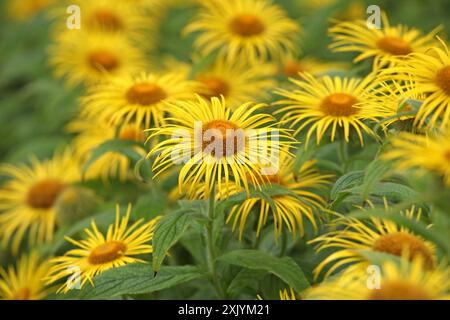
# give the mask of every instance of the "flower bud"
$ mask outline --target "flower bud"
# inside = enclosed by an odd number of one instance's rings
[[[97,198],[93,191],[84,188],[76,187],[67,187],[60,194],[55,204],[56,220],[57,225],[62,226],[68,226],[78,221],[91,215],[95,212],[97,205]]]

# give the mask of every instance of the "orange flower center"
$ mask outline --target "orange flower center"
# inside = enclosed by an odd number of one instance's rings
[[[264,175],[263,174],[261,183],[267,183],[283,185],[285,183],[283,179],[279,175],[275,174],[272,175]]]
[[[103,244],[93,249],[88,258],[88,263],[95,265],[104,264],[115,260],[121,257],[125,254],[126,249],[126,245],[121,242],[116,241],[112,241]]]
[[[239,128],[231,122],[224,120],[213,120],[203,126],[203,130],[202,135],[203,138],[202,143],[202,149],[207,152],[210,151],[212,156],[222,157],[223,156],[231,156],[237,153],[242,150],[245,144],[245,137],[242,130],[238,130]],[[222,146],[221,155],[216,155],[216,148],[213,148],[218,144]]]
[[[322,102],[320,108],[326,115],[338,117],[347,117],[357,113],[358,109],[354,108],[354,104],[357,103],[357,99],[351,95],[344,93],[334,93],[325,98]]]
[[[96,10],[98,11],[94,12],[91,18],[91,23],[99,25],[101,28],[112,31],[116,31],[121,30],[123,29],[123,25],[121,19],[113,13],[107,10]]]
[[[145,137],[144,133],[140,130],[137,130],[136,128],[128,127],[127,127],[122,129],[119,135],[119,139],[124,140],[134,141],[141,142],[145,141]]]
[[[236,17],[232,20],[230,24],[230,28],[232,32],[243,37],[249,37],[261,34],[265,30],[265,26],[259,18],[252,14],[241,14]]]
[[[167,97],[167,94],[162,88],[155,84],[149,83],[140,83],[132,86],[126,93],[126,97],[129,103],[143,105],[141,106],[146,106],[158,103],[159,102]]]
[[[383,252],[398,256],[401,256],[403,251],[406,249],[409,251],[410,258],[412,259],[418,256],[420,256],[424,259],[425,267],[432,269],[434,264],[433,260],[433,256],[429,249],[421,239],[414,235],[404,232],[396,232],[394,233],[386,234],[382,236],[376,240],[373,246],[373,250],[379,252]]]
[[[446,150],[444,153],[444,156],[446,160],[450,163],[450,150]]]
[[[436,77],[436,82],[441,89],[445,91],[446,94],[450,95],[450,65],[448,66],[447,66],[438,71]]]
[[[398,280],[396,281],[388,281],[382,284],[381,289],[373,289],[370,294],[368,298],[370,300],[428,300],[432,298],[420,287],[414,284],[403,281]]]
[[[202,95],[205,97],[209,99],[213,97],[220,97],[220,95],[227,96],[230,90],[230,88],[228,84],[223,80],[217,77],[207,77],[203,78],[200,78],[199,81],[204,84],[206,88],[208,91],[208,93]]]
[[[119,61],[115,55],[108,51],[106,50],[100,49],[91,53],[88,58],[89,64],[90,64],[92,68],[96,69],[97,71],[101,71],[105,70],[107,71],[111,71],[115,69],[119,66]]]
[[[296,61],[289,61],[284,64],[282,72],[285,76],[290,77],[297,77],[299,73],[306,71],[305,69],[300,62]]]
[[[31,207],[37,209],[46,209],[51,208],[59,195],[66,186],[66,185],[56,179],[48,179],[37,183],[32,186],[29,190],[27,196],[27,204]]]
[[[26,288],[20,288],[14,295],[13,299],[16,300],[29,300],[31,296],[31,292],[30,289]]]
[[[408,42],[400,38],[391,36],[386,36],[377,41],[377,46],[382,50],[393,55],[407,55],[412,52],[412,48]]]

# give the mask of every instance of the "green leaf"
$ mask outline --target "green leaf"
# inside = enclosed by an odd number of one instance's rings
[[[376,159],[370,163],[366,169],[366,170],[361,188],[363,189],[361,194],[363,199],[366,200],[376,184],[380,182],[381,180],[390,169],[390,167],[387,162],[379,159]]]
[[[132,213],[135,220],[143,218],[144,220],[148,221],[163,213],[165,209],[167,204],[167,200],[164,194],[155,190],[153,190],[154,192],[149,193],[138,198],[136,205],[134,207]]]
[[[142,155],[136,149],[141,147],[138,142],[127,140],[112,139],[114,140],[109,140],[100,145],[93,151],[91,156],[83,168],[83,176],[92,164],[105,154],[109,152],[113,152],[122,154],[126,156],[132,160],[132,161],[137,162],[142,159]]]
[[[273,274],[282,280],[291,287],[298,292],[301,292],[310,286],[308,281],[300,267],[295,262],[292,258],[288,257],[279,258],[270,255],[266,253],[254,250],[237,250],[225,254],[218,258],[218,259],[227,263],[255,270],[263,270]]]
[[[356,171],[353,171],[346,174],[340,177],[335,183],[331,191],[330,195],[332,199],[335,199],[338,195],[340,193],[345,192],[350,188],[354,186],[358,185],[363,181],[364,177],[364,171],[360,170]]]
[[[381,198],[385,197],[394,201],[398,202],[408,200],[419,197],[419,193],[409,187],[402,184],[395,183],[391,182],[383,182],[375,184],[370,195]],[[358,186],[347,190],[349,193],[360,196],[363,200],[362,192],[363,194],[363,186]]]
[[[193,221],[191,209],[180,209],[165,216],[157,223],[153,239],[153,271],[158,272],[167,253],[172,246],[176,244],[183,234],[188,228]]]
[[[100,299],[111,298],[126,294],[142,294],[149,293],[173,287],[202,277],[203,275],[197,267],[193,266],[187,266],[165,267],[161,268],[160,272],[155,276],[151,267],[148,264],[138,263],[111,269],[94,278],[94,287],[87,283],[78,296],[81,299]]]
[[[258,283],[263,277],[267,273],[263,270],[243,269],[233,278],[227,289],[227,293],[232,297],[234,296],[238,296],[244,289],[249,287],[254,289],[258,287]]]

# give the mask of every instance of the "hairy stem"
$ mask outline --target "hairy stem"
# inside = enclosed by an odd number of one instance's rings
[[[208,222],[206,228],[206,236],[207,258],[207,262],[209,271],[212,278],[212,282],[217,294],[220,299],[226,299],[226,293],[218,276],[216,266],[216,248],[213,233],[213,226],[215,218],[215,183],[209,197],[208,218]]]

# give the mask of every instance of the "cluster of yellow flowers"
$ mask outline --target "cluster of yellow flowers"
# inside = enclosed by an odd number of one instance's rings
[[[150,160],[156,183],[171,175],[178,176],[178,186],[170,195],[171,199],[225,200],[237,194],[245,194],[246,198],[231,207],[226,218],[242,239],[249,227],[249,218],[255,215],[256,237],[260,237],[265,226],[271,222],[276,242],[287,232],[294,238],[304,236],[309,223],[316,232],[323,220],[329,220],[329,231],[307,242],[317,246],[317,252],[331,248],[336,249],[315,268],[314,275],[326,280],[306,292],[280,291],[281,299],[307,298],[316,299],[438,299],[449,297],[448,268],[437,258],[435,245],[407,228],[385,218],[359,219],[340,214],[335,218],[328,205],[327,189],[336,178],[336,173],[320,172],[316,158],[300,161],[295,155],[297,149],[307,150],[336,141],[344,148],[351,142],[362,147],[369,141],[389,141],[389,146],[380,157],[398,163],[398,168],[433,173],[442,178],[443,184],[450,188],[450,53],[445,42],[438,37],[439,28],[427,34],[402,25],[391,26],[384,13],[382,29],[370,29],[364,20],[337,22],[329,29],[332,51],[359,53],[353,62],[373,61],[370,73],[363,78],[327,75],[331,71],[347,71],[349,65],[325,62],[300,54],[301,26],[278,5],[268,0],[217,0],[191,1],[199,13],[180,33],[195,36],[192,64],[158,56],[156,46],[165,39],[157,31],[170,7],[187,5],[177,1],[137,0],[70,1],[81,8],[81,30],[66,29],[66,4],[53,4],[49,12],[55,22],[52,32],[53,42],[49,50],[49,61],[57,78],[63,79],[69,88],[83,87],[78,113],[66,128],[75,136],[72,144],[49,160],[41,161],[33,158],[30,164],[2,164],[0,171],[9,178],[0,188],[0,237],[4,246],[16,255],[26,246],[31,253],[20,258],[16,269],[0,270],[0,299],[42,299],[52,291],[51,286],[68,277],[67,268],[79,267],[82,287],[102,271],[135,262],[145,262],[141,256],[152,252],[151,242],[159,217],[149,221],[139,220],[131,224],[131,205],[122,218],[118,205],[116,220],[103,234],[94,221],[82,240],[67,239],[74,248],[60,256],[41,261],[35,249],[54,240],[55,231],[62,226],[58,219],[60,202],[79,201],[73,194],[73,187],[82,181],[98,179],[106,185],[110,179],[134,180],[133,161],[128,155],[113,150],[94,158],[98,147],[111,140],[129,141],[135,153]],[[401,257],[401,264],[385,263],[380,290],[367,289],[364,274],[370,263],[361,251],[381,252]],[[411,220],[422,220],[420,209],[413,207],[400,214]],[[204,141],[197,143],[197,133],[204,137],[210,130],[214,137],[207,141],[227,151],[220,153]],[[267,190],[275,184],[287,192],[270,194]],[[344,268],[340,276],[328,280],[328,276]],[[63,283],[59,291],[67,292],[70,288]],[[41,6],[50,6],[52,1],[44,1]]]

